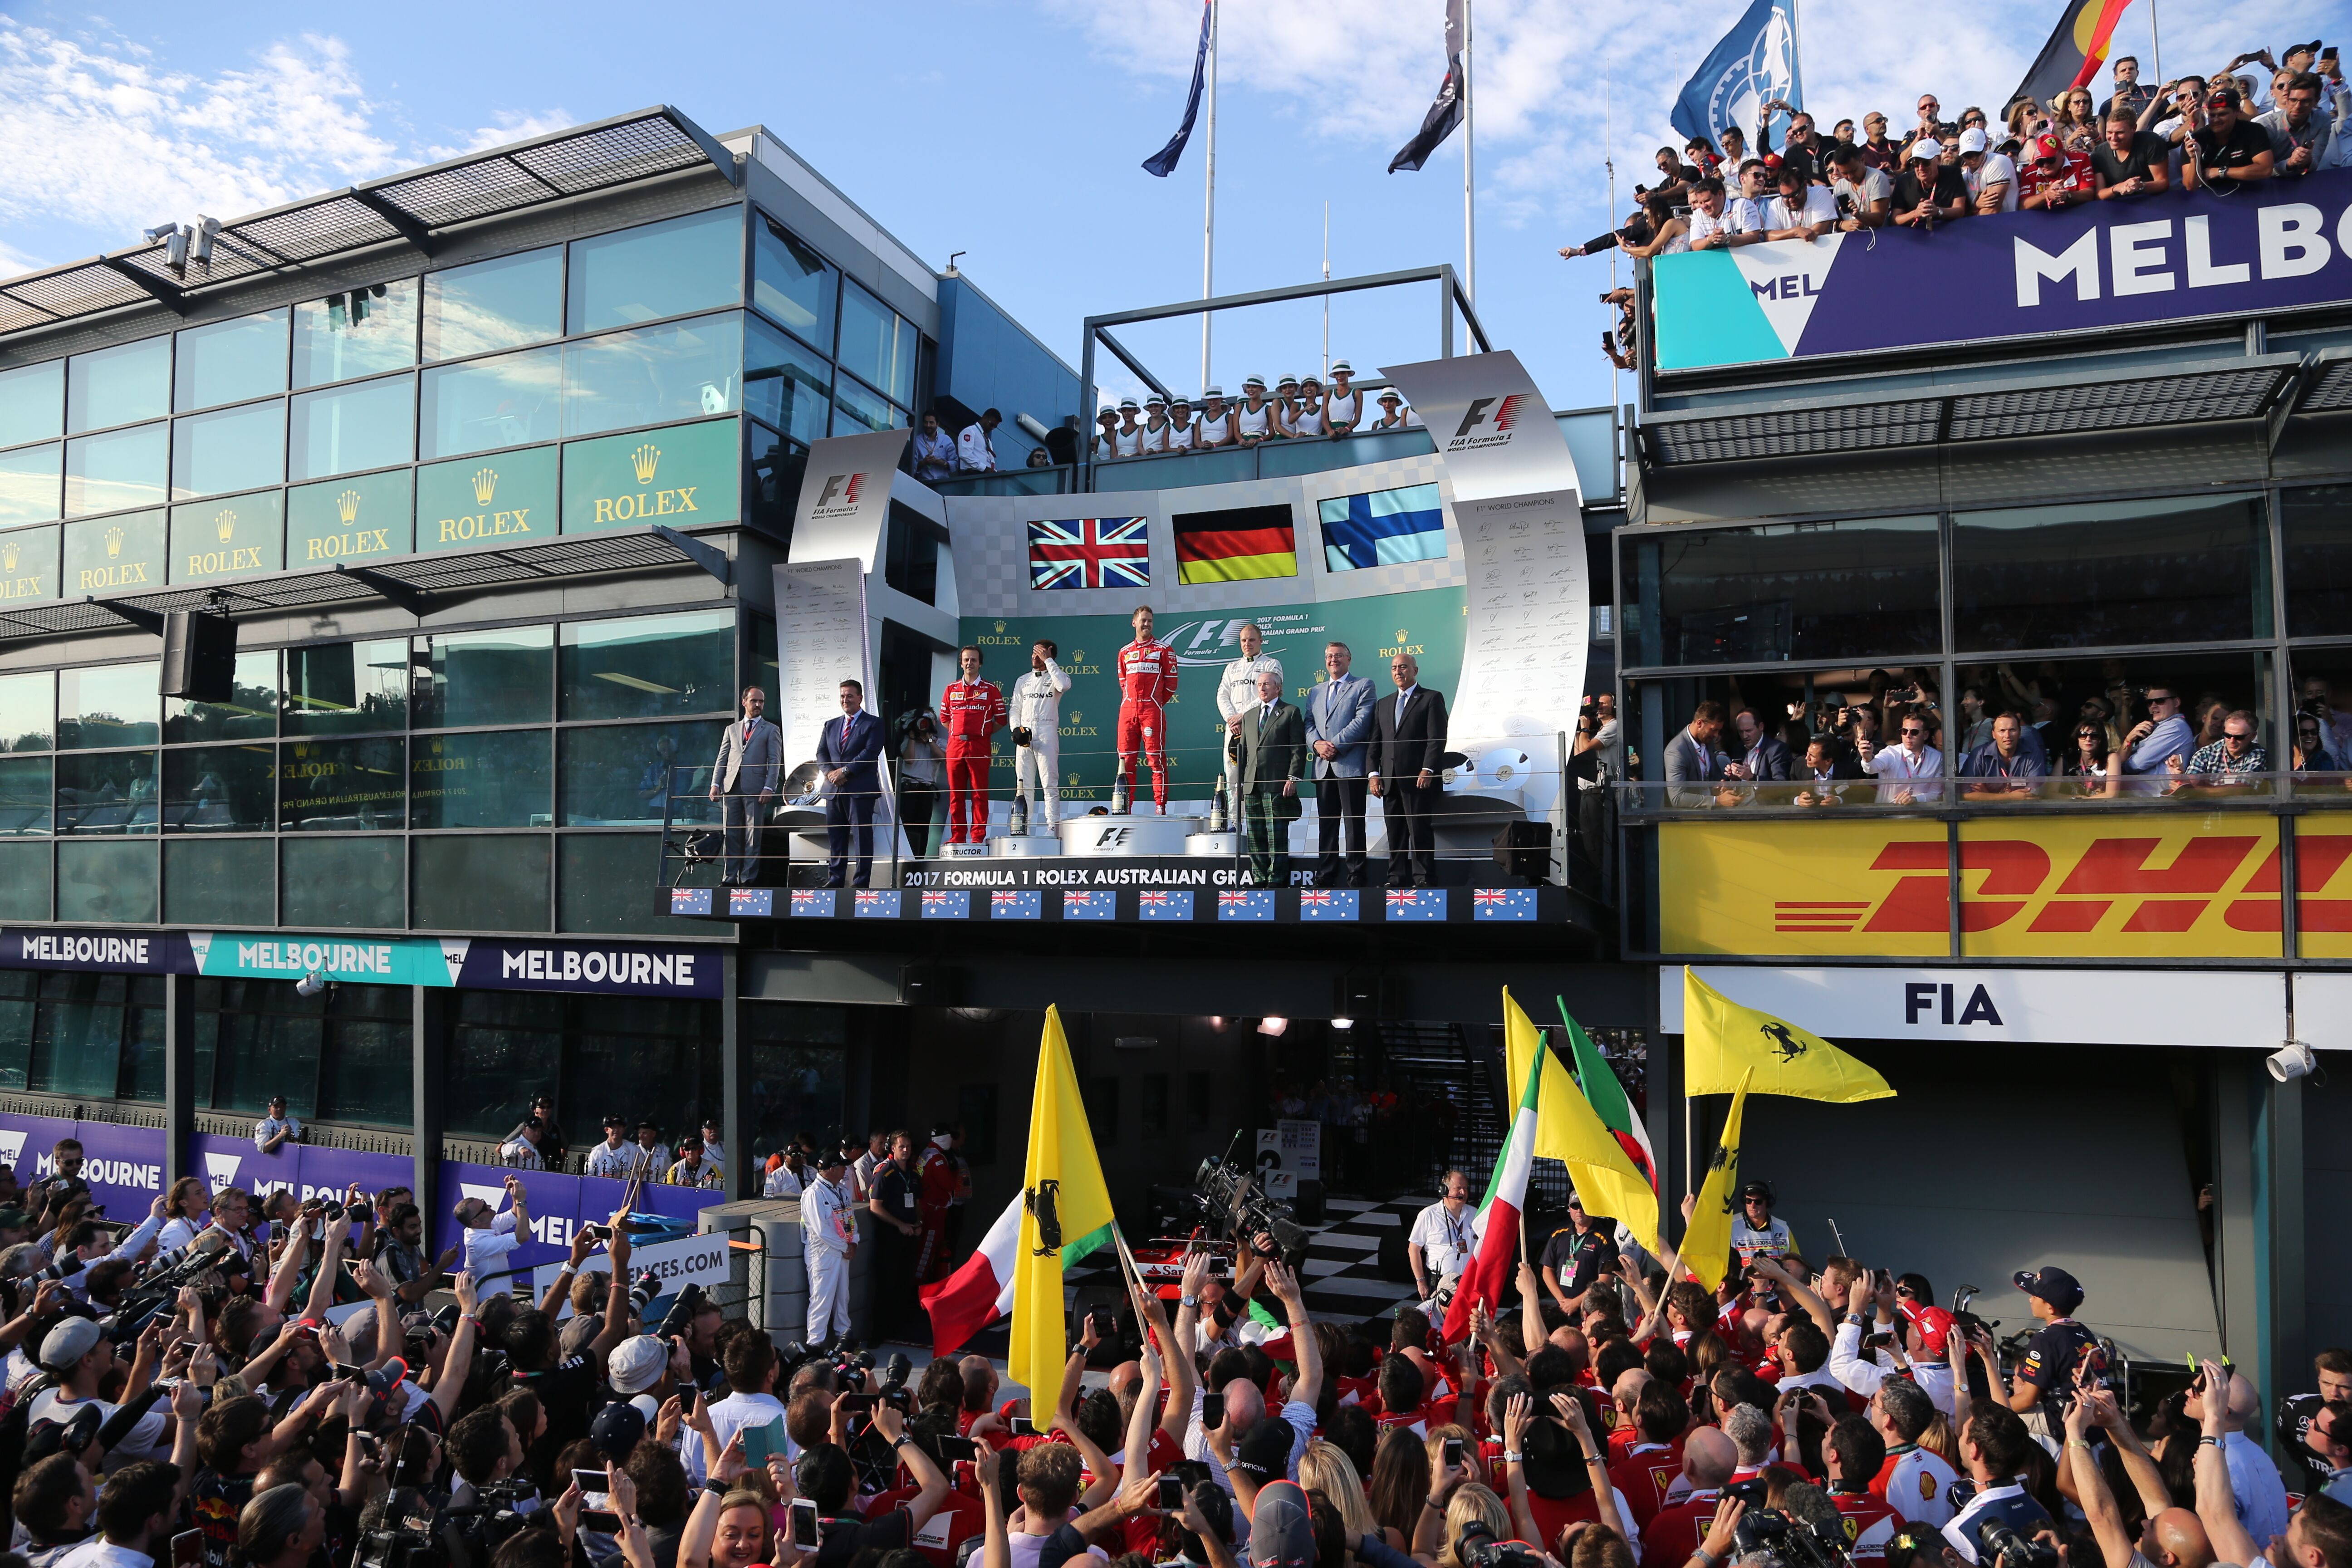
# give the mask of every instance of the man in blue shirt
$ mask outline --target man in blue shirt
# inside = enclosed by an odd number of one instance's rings
[[[2147,689],[2145,698],[2149,716],[2126,733],[2118,752],[2121,770],[2126,775],[2167,775],[2170,760],[2177,757],[2184,767],[2194,751],[2194,733],[2182,713],[2182,702],[2174,689],[2156,684]],[[2134,793],[2160,793],[2144,785]]]
[[[1993,721],[1991,742],[1965,756],[1960,770],[1962,777],[1974,781],[1963,789],[1966,799],[1989,799],[2032,795],[2037,782],[2047,775],[2043,760],[2023,745],[2024,730],[2021,716],[2013,710],[2001,712]]]

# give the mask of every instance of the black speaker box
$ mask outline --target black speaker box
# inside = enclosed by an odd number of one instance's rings
[[[235,623],[226,616],[197,611],[173,611],[164,616],[160,695],[209,703],[226,703],[233,699],[236,650]]]

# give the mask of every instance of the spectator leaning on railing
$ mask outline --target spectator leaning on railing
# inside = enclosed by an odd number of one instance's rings
[[[302,1129],[299,1121],[289,1114],[287,1099],[283,1094],[272,1096],[268,1104],[268,1113],[255,1124],[253,1138],[256,1147],[265,1154],[274,1154],[286,1145],[301,1142]]]

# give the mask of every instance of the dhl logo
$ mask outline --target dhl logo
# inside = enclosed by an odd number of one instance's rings
[[[1959,846],[1961,931],[2078,934],[2097,931],[2114,910],[2124,912],[2111,931],[2132,933],[2185,933],[2220,902],[2222,924],[2238,932],[2280,932],[2283,850],[2273,835],[2221,831],[2168,843],[2163,836],[2121,832],[2095,838],[2076,851],[2025,839],[1963,839]],[[1895,875],[1894,885],[1876,900],[1775,900],[1776,933],[1943,933],[1950,924],[1948,846],[1941,838],[1883,842],[1867,869]],[[2297,923],[2307,932],[2352,932],[2352,897],[2322,897],[2352,857],[2352,837],[2304,832],[2295,840]]]

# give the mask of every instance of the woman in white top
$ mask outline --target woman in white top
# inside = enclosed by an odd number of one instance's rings
[[[164,1205],[165,1219],[158,1237],[158,1249],[168,1252],[189,1245],[205,1227],[211,1195],[207,1182],[196,1177],[183,1177],[173,1185]]]
[[[1095,457],[1097,461],[1108,460],[1118,456],[1117,442],[1118,415],[1116,407],[1105,406],[1097,416],[1098,433],[1095,444]]]
[[[1235,422],[1233,409],[1225,403],[1221,386],[1210,386],[1204,393],[1204,408],[1196,426],[1196,446],[1204,450],[1234,446],[1236,442]]]
[[[1144,400],[1147,418],[1143,428],[1139,449],[1143,456],[1162,455],[1169,450],[1168,441],[1171,426],[1165,400],[1155,393]]]
[[[1120,458],[1132,458],[1141,455],[1142,428],[1137,421],[1140,407],[1132,396],[1122,399],[1118,406],[1121,423],[1114,437],[1115,444],[1114,456]]]
[[[1391,386],[1380,392],[1378,399],[1383,414],[1368,427],[1374,431],[1390,432],[1422,426],[1422,422],[1417,415],[1409,410],[1402,410],[1401,395]]]
[[[1275,390],[1274,438],[1288,438],[1296,435],[1296,423],[1298,413],[1299,384],[1296,376],[1284,376]]]
[[[1171,454],[1193,450],[1196,437],[1194,417],[1190,401],[1180,395],[1171,407],[1171,424],[1164,448]]]
[[[1324,407],[1324,415],[1330,435],[1339,436],[1351,435],[1363,417],[1362,395],[1352,384],[1352,367],[1346,360],[1334,362],[1330,368],[1332,382]]]
[[[1253,375],[1244,382],[1244,400],[1236,409],[1234,415],[1240,445],[1253,447],[1276,437],[1276,406],[1267,399],[1265,384],[1261,377]]]
[[[1292,430],[1294,436],[1301,438],[1323,437],[1328,433],[1324,409],[1324,391],[1319,378],[1310,375],[1303,379]]]

